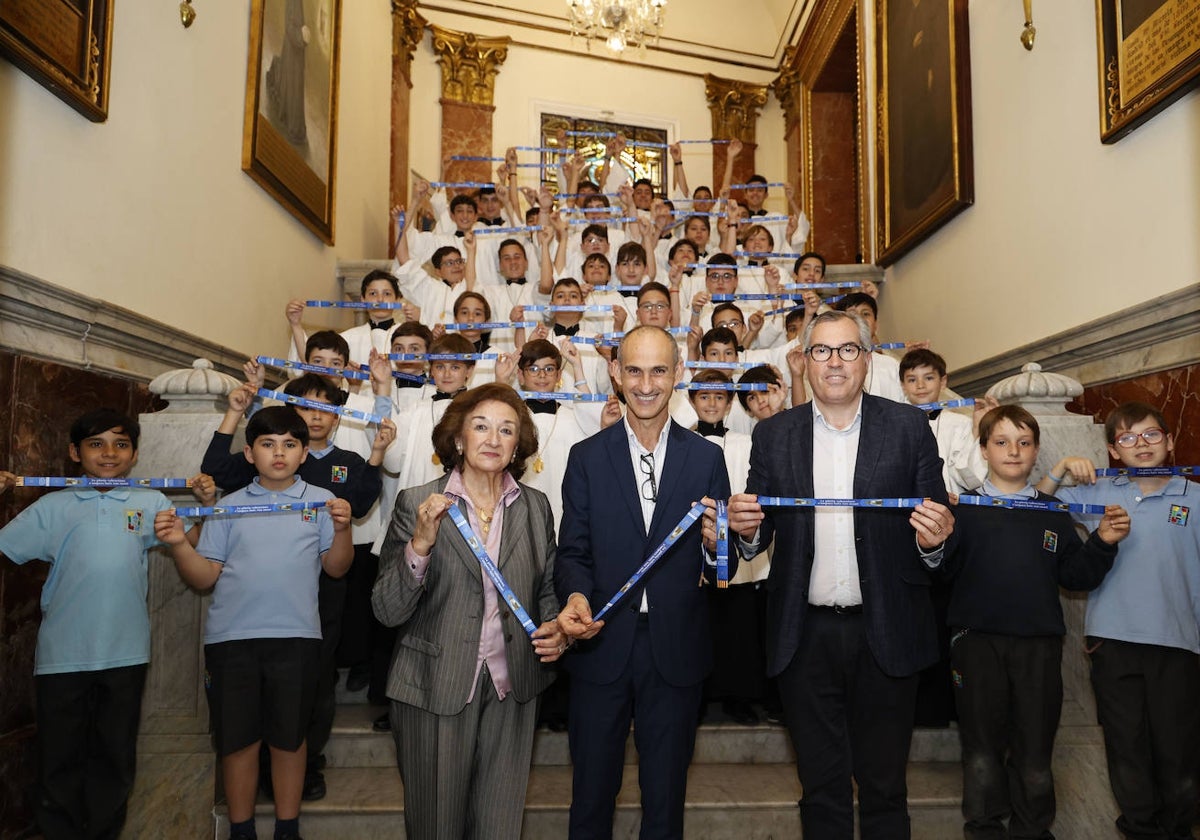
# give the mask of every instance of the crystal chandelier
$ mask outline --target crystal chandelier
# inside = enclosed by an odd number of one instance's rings
[[[568,14],[572,37],[583,36],[590,52],[592,39],[602,40],[613,53],[620,54],[628,47],[645,47],[647,40],[657,42],[662,24],[667,0],[567,0]]]

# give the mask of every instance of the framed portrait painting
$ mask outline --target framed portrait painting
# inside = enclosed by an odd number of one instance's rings
[[[1194,0],[1096,0],[1099,61],[1101,140],[1105,143],[1116,142],[1200,83],[1200,4]]]
[[[879,0],[877,8],[878,76],[877,168],[878,264],[887,266],[921,243],[946,222],[973,203],[974,197],[967,0]]]
[[[326,244],[334,245],[334,221],[339,49],[340,0],[252,0],[242,163],[242,169]]]

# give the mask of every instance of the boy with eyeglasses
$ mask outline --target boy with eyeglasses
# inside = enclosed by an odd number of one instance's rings
[[[1108,576],[1089,596],[1085,624],[1098,717],[1103,730],[1111,787],[1121,811],[1116,826],[1128,837],[1188,838],[1197,795],[1197,756],[1200,752],[1200,717],[1195,700],[1200,694],[1200,518],[1190,516],[1200,505],[1200,490],[1184,477],[1139,475],[1097,479],[1095,466],[1088,458],[1068,457],[1059,461],[1038,486],[1050,490],[1070,476],[1076,485],[1058,487],[1054,494],[1064,501],[1092,504],[1119,504],[1131,513],[1132,527]],[[1109,455],[1124,468],[1153,468],[1166,466],[1175,448],[1170,428],[1161,411],[1143,402],[1126,402],[1112,410],[1104,423]],[[1076,516],[1088,527],[1096,517]]]

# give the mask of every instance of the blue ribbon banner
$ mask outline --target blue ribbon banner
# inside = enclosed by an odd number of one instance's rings
[[[751,392],[763,392],[768,390],[770,383],[761,382],[751,383],[696,382],[692,381],[687,383],[680,383],[675,386],[675,390],[702,391],[728,391]]]
[[[392,370],[391,376],[396,379],[418,382],[423,384],[431,380],[423,374],[410,374]],[[359,371],[369,371],[369,365],[359,365]]]
[[[962,494],[957,501],[961,505],[1002,508],[1006,509],[1089,514],[1105,514],[1105,506],[1101,505],[1071,503],[1056,501],[1045,501],[1025,498],[1017,499],[989,496],[981,496]]]
[[[574,208],[563,208],[562,212],[570,214],[605,214],[614,215],[620,208],[606,207],[596,207],[586,208],[576,207]]]
[[[521,321],[517,322],[489,322],[471,323],[465,322],[447,323],[442,326],[447,331],[463,331],[476,330],[485,331],[511,329],[534,329],[539,323],[535,321]]]
[[[305,306],[312,308],[332,308],[362,310],[399,310],[406,304],[402,301],[392,302],[377,302],[371,303],[360,301],[305,300]]]
[[[784,222],[789,221],[790,216],[784,215],[765,215],[756,217],[749,217],[739,221],[739,225],[748,225],[765,223],[770,222]]]
[[[518,163],[515,165],[519,168],[530,168],[547,169],[556,167],[557,163],[544,163],[528,162],[526,163]]]
[[[830,289],[861,288],[862,284],[860,281],[845,281],[843,282],[809,283],[798,283],[786,284],[782,287],[787,290],[813,290]]]
[[[729,574],[729,527],[727,505],[727,500],[716,500],[716,560],[717,588],[728,588]]]
[[[732,184],[727,187],[732,190],[737,189],[764,188],[773,187],[779,187],[781,188],[787,185],[783,182],[771,182],[767,183],[754,183]]]
[[[670,146],[668,144],[651,141],[640,141],[635,140],[631,141],[626,141],[626,147],[635,148],[651,148],[666,149]]]
[[[527,305],[523,306],[523,312],[546,312],[550,313],[561,312],[608,312],[615,308],[613,304],[590,304],[586,305]]]
[[[691,210],[673,210],[668,214],[674,217],[684,217],[689,218],[694,216],[698,217],[721,218],[726,218],[729,214],[725,212],[702,212]]]
[[[493,584],[503,600],[509,607],[528,635],[532,637],[537,627],[499,570],[496,564],[488,554],[482,542],[472,529],[456,503],[448,508],[448,513],[451,519]]]
[[[907,348],[907,342],[889,342],[874,345],[873,350],[878,351],[884,350],[903,349]]]
[[[1156,467],[1130,468],[1126,467],[1116,468],[1097,468],[1095,474],[1099,477],[1129,476],[1136,477],[1140,476],[1145,477],[1190,476],[1200,475],[1200,466],[1160,466]]]
[[[543,229],[541,225],[528,225],[524,226],[504,227],[487,227],[474,229],[475,236],[496,235],[506,235],[540,231]]]
[[[594,620],[601,620],[626,595],[663,556],[691,527],[703,515],[705,508],[704,503],[696,502],[667,537],[639,567],[623,586],[614,594],[599,612],[594,615]]]
[[[731,141],[727,139],[687,139],[675,141],[680,144],[707,144],[720,145],[729,144]]]
[[[580,403],[585,402],[607,402],[607,394],[568,392],[538,392],[518,390],[518,394],[522,400],[533,400]]]
[[[922,497],[843,499],[827,498],[792,498],[760,495],[756,498],[761,507],[850,507],[873,508],[906,508],[915,507],[927,500]]]
[[[386,356],[390,361],[470,361],[493,360],[498,358],[499,354],[495,353],[443,353],[433,354],[393,353]]]
[[[612,225],[638,222],[638,217],[622,216],[624,217],[571,219],[567,220],[567,225],[589,225],[593,224]]]
[[[595,343],[601,346],[617,346],[622,338],[626,335],[625,331],[615,331],[601,334]],[[690,334],[690,327],[682,327],[666,327],[664,331],[673,336],[686,336]]]
[[[592,193],[580,193],[557,193],[552,196],[556,199],[563,199],[584,197],[594,195],[598,195],[606,197],[620,197],[619,193],[612,192]]]
[[[192,487],[192,480],[188,478],[110,478],[43,476],[17,476],[15,480],[14,487],[36,487],[45,488],[78,487],[115,488],[122,487],[142,487],[158,489],[180,489]]]
[[[449,158],[452,161],[464,161],[487,162],[504,162],[505,158],[500,157],[465,155],[454,155]]]
[[[762,363],[754,362],[724,361],[689,361],[685,361],[685,368],[692,369],[742,370],[746,370],[762,366]]]
[[[291,369],[356,380],[370,380],[370,374],[364,371],[369,369],[357,369],[349,368],[341,369],[304,363],[296,361],[264,356],[257,356],[256,361],[262,364],[285,369]]]
[[[614,138],[618,136],[616,132],[591,131],[585,130],[569,130],[565,132],[566,136],[596,137],[597,138]]]
[[[929,411],[971,406],[975,404],[975,398],[960,399],[943,401],[915,405],[915,407],[925,411]]]
[[[797,305],[773,309],[764,312],[764,316],[771,316],[779,314],[788,313],[798,310],[802,310],[806,307],[801,303]]]
[[[312,501],[293,503],[233,505],[229,506],[193,507],[179,507],[175,509],[176,515],[180,517],[196,518],[210,516],[246,515],[283,512],[300,512],[319,509],[327,506],[327,501]]]
[[[734,252],[735,257],[741,258],[760,259],[764,258],[777,259],[795,259],[800,257],[801,253],[783,252],[759,252],[755,253],[738,250]]]
[[[798,295],[793,295],[773,293],[732,293],[728,294],[712,294],[711,301],[715,303],[720,302],[728,302],[740,300],[767,300],[771,301],[782,300],[795,299],[799,297]]]
[[[602,344],[602,339],[598,336],[593,336],[575,335],[570,337],[570,343],[596,346]]]
[[[514,149],[518,151],[525,151],[549,154],[569,155],[572,151],[571,149],[554,147],[530,146],[515,146]]]
[[[455,188],[472,189],[494,188],[495,184],[491,182],[478,182],[467,181],[463,182],[431,182],[430,186],[435,189]]]
[[[380,415],[348,408],[295,396],[279,391],[273,391],[265,388],[261,388],[256,391],[258,396],[269,399],[274,399],[288,404],[331,413],[370,423],[379,424],[386,418]]]
[[[613,292],[617,293],[624,292],[635,292],[640,291],[642,285],[602,285],[593,287],[593,293],[600,292]]]

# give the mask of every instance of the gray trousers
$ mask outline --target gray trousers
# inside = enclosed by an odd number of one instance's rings
[[[520,837],[536,719],[536,700],[521,704],[510,695],[499,701],[485,665],[481,670],[472,701],[457,715],[439,715],[393,700],[390,711],[400,772],[404,786],[406,836],[411,840],[516,840]]]

